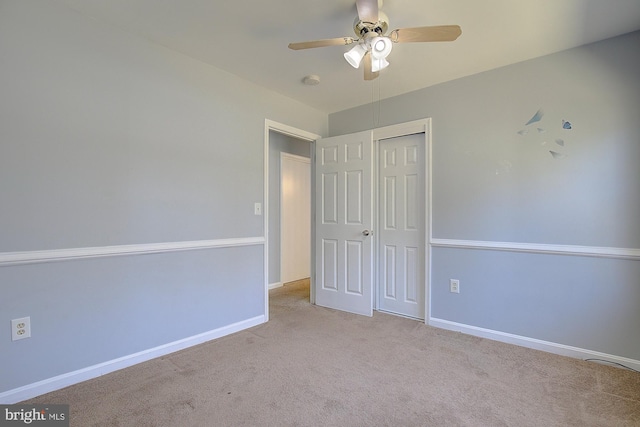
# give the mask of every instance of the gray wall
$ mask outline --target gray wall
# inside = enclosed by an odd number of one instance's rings
[[[0,256],[8,253],[119,245],[180,242],[264,236],[263,217],[253,215],[254,202],[263,202],[264,131],[266,118],[320,135],[327,134],[327,115],[247,82],[215,68],[80,15],[54,1],[4,0],[0,4]],[[20,265],[0,265],[0,355],[0,393],[13,389],[264,314],[263,244],[249,246]],[[31,315],[32,338],[11,342],[9,320]]]
[[[381,101],[380,126],[429,117],[433,118],[432,195],[432,234],[437,239],[640,249],[640,45],[640,31],[612,39],[453,81]],[[548,254],[500,252],[475,249],[433,248],[431,317],[640,360],[640,272],[638,259],[625,260]],[[368,105],[332,114],[328,117],[331,136],[369,129],[373,106]],[[461,279],[461,295],[448,292],[449,278]],[[540,108],[544,113],[540,121],[525,125]],[[571,122],[571,129],[563,129],[563,120]]]
[[[269,284],[277,284],[281,282],[280,275],[280,268],[281,264],[280,259],[281,252],[280,239],[280,155],[283,152],[309,158],[311,155],[311,142],[298,139],[272,131],[270,131],[269,164]]]

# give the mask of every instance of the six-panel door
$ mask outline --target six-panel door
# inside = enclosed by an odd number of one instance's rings
[[[425,276],[425,221],[424,134],[414,134],[379,141],[378,178],[379,209],[378,256],[378,309],[424,320],[425,312]]]
[[[316,169],[315,173],[316,195],[316,304],[345,311],[371,316],[373,308],[373,250],[372,237],[365,232],[372,228],[372,140],[371,131],[322,139],[316,141]]]

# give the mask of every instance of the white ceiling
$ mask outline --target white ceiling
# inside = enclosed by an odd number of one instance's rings
[[[364,82],[362,69],[354,70],[341,55],[351,47],[346,46],[328,47],[296,51],[287,48],[287,43],[345,36],[354,37],[353,22],[356,15],[355,0],[102,0],[59,0],[81,13],[116,26],[251,81],[327,113],[334,112],[414,90],[640,29],[640,0],[546,0],[524,1],[502,0],[386,0],[381,10],[389,16],[390,29],[434,25],[459,24],[463,33],[455,42],[396,44],[388,59],[391,64],[374,82]],[[305,86],[301,79],[308,74],[320,75],[321,83],[317,86]]]

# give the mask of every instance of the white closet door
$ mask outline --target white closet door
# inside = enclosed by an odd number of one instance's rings
[[[379,147],[379,256],[379,288],[378,309],[420,319],[425,318],[425,195],[424,134],[414,134],[390,139],[380,140]]]
[[[310,159],[281,152],[281,282],[285,283],[310,277],[310,257],[311,207],[310,196],[311,190]]]

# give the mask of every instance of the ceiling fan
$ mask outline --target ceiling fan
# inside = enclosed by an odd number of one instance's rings
[[[354,30],[356,37],[342,37],[304,42],[291,43],[287,46],[291,49],[297,50],[321,47],[357,44],[350,50],[344,54],[345,58],[354,68],[358,68],[364,58],[364,80],[372,80],[378,77],[379,71],[387,67],[389,63],[386,59],[391,51],[393,43],[455,41],[462,32],[458,25],[431,26],[395,29],[385,36],[388,26],[388,16],[379,10],[379,0],[355,0],[358,14],[354,22]]]

